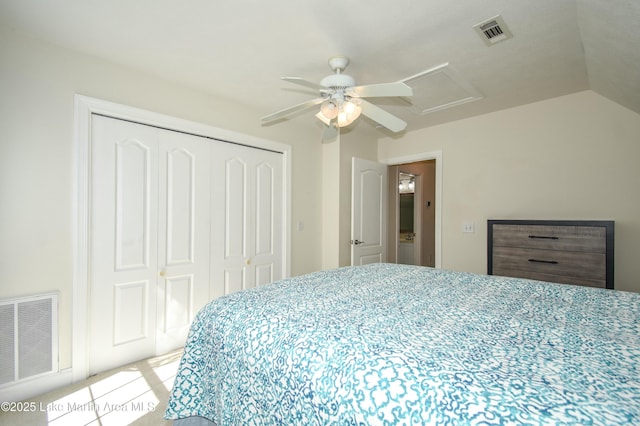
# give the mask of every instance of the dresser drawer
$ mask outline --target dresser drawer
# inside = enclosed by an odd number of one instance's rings
[[[499,269],[530,272],[560,276],[580,277],[601,280],[606,279],[606,257],[604,253],[587,253],[532,249],[509,247],[493,247],[493,263],[494,271]]]
[[[514,247],[566,251],[597,253],[606,253],[606,230],[602,227],[532,225],[502,224],[494,224],[493,229],[493,246]]]
[[[487,270],[488,274],[525,278],[552,282],[610,288],[614,288],[614,221],[556,220],[507,220],[488,220],[488,236]]]
[[[606,279],[598,280],[590,278],[566,276],[543,273],[537,272],[513,270],[498,268],[494,268],[493,274],[495,275],[509,277],[522,278],[543,281],[566,284],[580,285],[585,286],[602,288],[606,288]]]

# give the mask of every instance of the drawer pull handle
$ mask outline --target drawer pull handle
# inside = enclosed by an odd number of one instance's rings
[[[541,263],[554,264],[558,264],[558,261],[539,260],[537,259],[528,259],[529,262]]]
[[[550,236],[543,236],[529,235],[528,238],[533,239],[545,239],[558,240],[559,238],[560,237]]]

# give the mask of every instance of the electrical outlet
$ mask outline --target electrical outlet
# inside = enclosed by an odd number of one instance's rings
[[[475,231],[475,224],[472,222],[464,222],[462,226],[462,232],[465,233],[474,233]]]

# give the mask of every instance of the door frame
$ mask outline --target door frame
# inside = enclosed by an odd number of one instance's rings
[[[283,277],[290,277],[291,237],[290,221],[291,215],[292,161],[292,149],[290,145],[182,119],[138,108],[77,94],[74,97],[74,156],[73,163],[75,167],[73,178],[73,214],[72,221],[73,241],[72,348],[72,382],[86,379],[89,370],[88,349],[89,288],[90,206],[91,195],[90,191],[91,173],[90,167],[91,123],[92,114],[96,114],[218,140],[281,153],[283,154],[283,220],[282,233],[283,248],[282,271]]]
[[[377,161],[390,166],[429,160],[435,160],[436,167],[435,174],[435,259],[434,266],[439,269],[442,268],[442,177],[443,157],[441,149],[436,151],[426,152],[398,157],[393,157]]]

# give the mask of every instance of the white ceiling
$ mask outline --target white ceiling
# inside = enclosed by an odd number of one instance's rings
[[[199,0],[0,0],[0,24],[12,30],[68,48],[102,58],[256,108],[263,115],[315,97],[313,92],[280,80],[281,76],[294,76],[317,82],[332,72],[327,63],[329,57],[338,54],[347,55],[352,60],[346,72],[356,78],[358,85],[401,80],[445,63],[463,82],[476,90],[483,99],[424,115],[416,113],[405,101],[394,99],[372,99],[375,103],[409,122],[407,131],[575,92],[590,89],[640,114],[640,0],[393,0],[264,1],[260,0],[227,1]],[[488,47],[472,26],[500,14],[514,37]],[[414,91],[419,97],[445,96],[448,91],[415,87]],[[290,118],[294,120],[315,120],[311,111]]]

